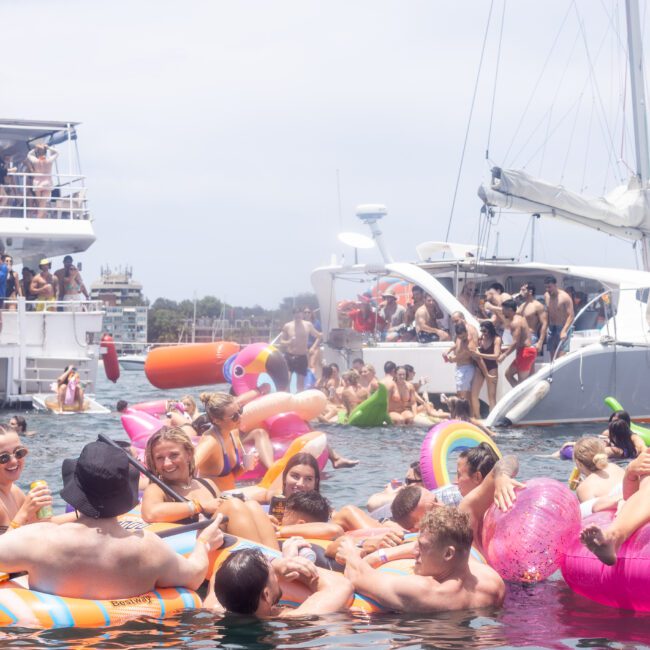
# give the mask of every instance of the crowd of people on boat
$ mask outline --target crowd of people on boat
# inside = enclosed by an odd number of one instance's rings
[[[23,264],[20,278],[14,268],[13,256],[6,251],[0,258],[0,309],[16,311],[19,297],[24,297],[27,302],[26,309],[30,311],[76,311],[84,308],[80,303],[91,298],[79,270],[75,264],[71,255],[66,255],[60,268],[52,273],[52,261],[46,258],[40,259],[37,272]],[[54,305],[57,301],[67,303],[58,307]]]
[[[15,156],[3,155],[0,159],[0,216],[19,218],[80,218],[83,210],[81,194],[77,193],[66,197],[61,194],[62,187],[55,185],[53,173],[53,168],[60,154],[55,148],[44,143],[39,143],[34,145],[22,159],[16,160]]]

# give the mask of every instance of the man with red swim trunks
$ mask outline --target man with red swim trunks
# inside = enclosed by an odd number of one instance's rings
[[[515,386],[523,381],[532,373],[537,353],[537,348],[531,344],[530,330],[526,320],[523,316],[517,313],[517,303],[511,299],[503,302],[501,306],[506,328],[510,330],[513,342],[499,357],[498,362],[503,361],[512,351],[516,350],[516,357],[505,373],[510,385]]]

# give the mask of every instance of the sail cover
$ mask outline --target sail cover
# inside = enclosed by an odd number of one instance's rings
[[[634,176],[627,186],[619,186],[603,198],[586,198],[565,188],[536,179],[522,171],[516,170],[507,170],[496,167],[492,171],[492,179],[488,188],[482,183],[478,192],[481,199],[488,205],[529,213],[548,214],[626,238],[637,239],[650,234],[650,217],[648,188],[640,188],[638,181]]]

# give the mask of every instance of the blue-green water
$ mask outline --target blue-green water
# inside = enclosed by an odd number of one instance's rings
[[[22,648],[39,647],[55,648],[74,647],[118,648],[180,647],[197,648],[376,648],[442,648],[446,649],[497,648],[650,648],[650,616],[603,607],[573,593],[558,576],[532,587],[509,586],[505,607],[494,611],[447,613],[432,616],[384,615],[369,617],[339,614],[297,621],[254,622],[248,619],[214,617],[203,610],[163,621],[139,620],[112,629],[28,631],[7,629],[0,636],[2,647]],[[328,427],[331,442],[344,455],[362,460],[356,470],[328,470],[321,489],[336,507],[349,503],[363,506],[368,496],[394,477],[402,477],[408,464],[418,457],[424,430],[391,428],[365,430],[343,427]],[[30,430],[38,432],[26,441],[31,450],[21,482],[23,488],[39,477],[47,480],[54,492],[61,488],[60,467],[63,458],[77,455],[84,444],[103,432],[118,438],[126,438],[117,415],[92,416],[86,415],[62,416],[26,412]],[[498,442],[502,451],[519,455],[522,477],[547,476],[565,481],[572,467],[569,463],[543,457],[558,449],[562,442],[599,429],[569,426],[539,429],[502,431]],[[116,386],[101,380],[98,387],[99,401],[112,408],[119,397],[134,402],[163,397],[163,393],[151,387],[141,373],[124,373]],[[62,510],[63,502],[57,498],[57,509]]]

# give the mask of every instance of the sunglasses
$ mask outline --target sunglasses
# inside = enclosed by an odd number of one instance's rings
[[[230,416],[230,420],[233,422],[238,422],[240,419],[243,413],[243,409],[239,407],[239,410]]]
[[[24,458],[28,453],[28,449],[24,447],[18,447],[12,452],[5,452],[0,455],[0,464],[4,465],[8,463],[13,456],[17,460]]]
[[[404,481],[405,485],[410,485],[420,483],[422,483],[422,479],[408,478],[407,476]]]

